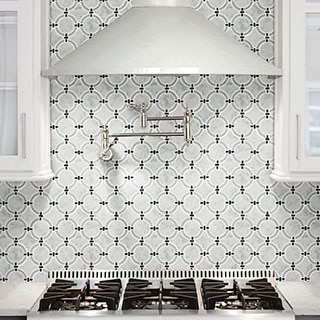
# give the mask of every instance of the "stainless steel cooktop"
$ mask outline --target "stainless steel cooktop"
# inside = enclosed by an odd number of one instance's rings
[[[195,317],[205,319],[256,319],[294,319],[293,311],[277,287],[274,271],[268,270],[180,270],[145,271],[135,270],[133,271],[53,271],[49,273],[48,289],[35,305],[29,314],[27,319],[45,319],[56,318],[73,319],[86,317],[115,319],[120,317],[150,319],[155,316],[175,317],[178,319]]]

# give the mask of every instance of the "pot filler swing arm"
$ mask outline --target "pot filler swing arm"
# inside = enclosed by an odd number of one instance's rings
[[[183,131],[177,132],[146,132],[124,133],[110,134],[107,125],[103,126],[101,134],[101,150],[100,154],[99,159],[103,161],[111,161],[113,157],[112,147],[115,143],[115,139],[110,143],[110,138],[138,137],[147,136],[159,137],[160,136],[179,136],[184,137],[185,141],[189,144],[192,140],[191,123],[191,113],[188,109],[182,116],[150,117],[148,117],[146,111],[146,106],[143,102],[143,104],[129,104],[128,107],[135,110],[139,111],[140,115],[140,127],[145,128],[147,127],[147,121],[168,121],[179,120],[183,121]]]

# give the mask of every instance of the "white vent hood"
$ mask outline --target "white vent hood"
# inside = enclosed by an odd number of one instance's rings
[[[191,0],[132,0],[133,8],[107,27],[98,33],[49,69],[43,71],[42,75],[50,78],[62,75],[86,75],[119,74],[164,75],[205,74],[253,74],[278,76],[282,74],[282,70],[275,67],[252,52],[243,44],[234,39],[226,33],[220,30],[199,13],[191,8]]]

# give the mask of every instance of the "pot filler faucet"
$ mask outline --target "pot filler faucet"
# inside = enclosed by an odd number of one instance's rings
[[[143,104],[129,104],[128,107],[135,110],[139,111],[140,115],[140,127],[145,128],[147,127],[147,121],[162,121],[183,120],[183,131],[177,132],[144,132],[124,133],[110,134],[107,125],[103,126],[101,134],[101,150],[100,154],[99,159],[103,161],[111,161],[113,157],[112,147],[115,143],[115,139],[110,143],[110,138],[136,137],[149,136],[180,136],[184,137],[185,141],[189,144],[192,140],[191,123],[191,113],[188,109],[182,116],[152,117],[147,116],[146,110],[146,106],[143,102]]]

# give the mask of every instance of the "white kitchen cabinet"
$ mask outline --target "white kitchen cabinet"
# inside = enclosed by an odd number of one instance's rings
[[[48,80],[41,76],[41,69],[48,66],[48,1],[40,0],[0,0],[0,180],[40,180],[52,177],[52,172],[50,167],[49,84]]]
[[[276,52],[277,66],[283,68],[283,77],[276,79],[276,103],[275,126],[275,165],[271,177],[279,181],[320,181],[320,0],[275,0],[277,18],[275,31],[278,37],[276,41]]]

